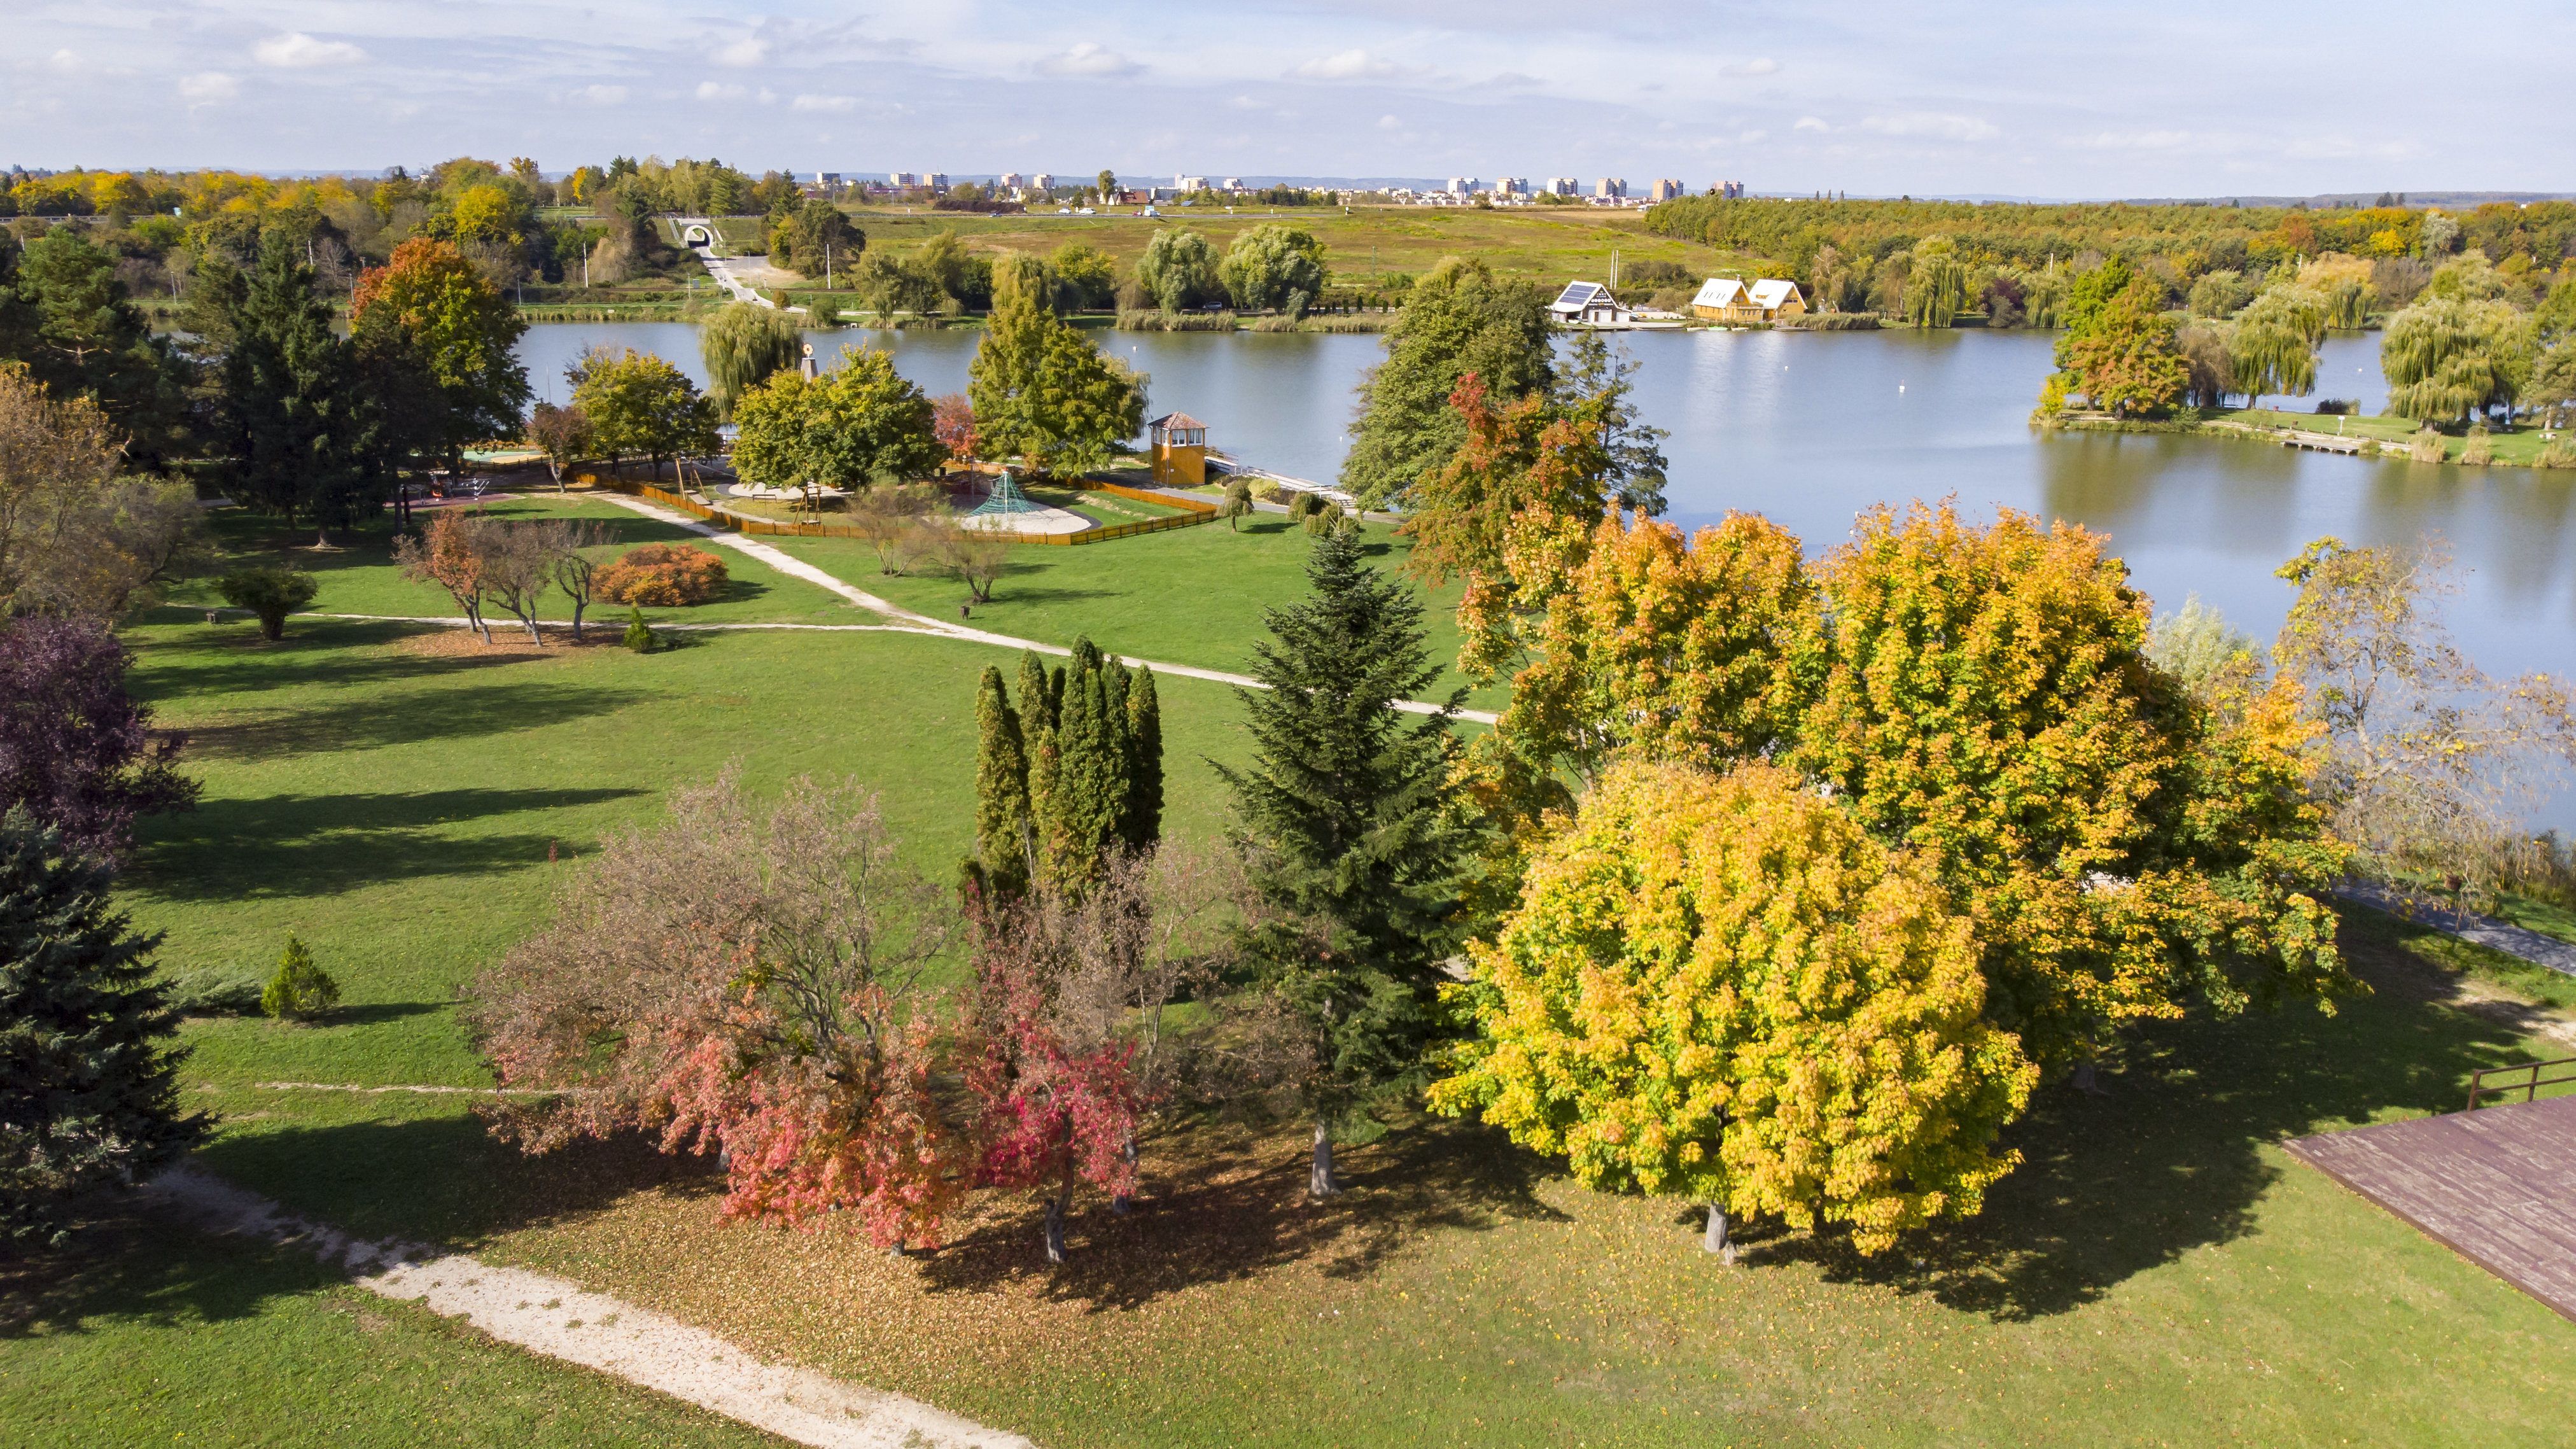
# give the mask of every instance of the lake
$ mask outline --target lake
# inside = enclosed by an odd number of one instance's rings
[[[2195,593],[2260,639],[2279,628],[2291,594],[2271,571],[2321,534],[2372,544],[2438,540],[2454,557],[2460,589],[2447,618],[2468,652],[2492,673],[2576,673],[2576,474],[2363,460],[2219,438],[2034,432],[2025,421],[2051,362],[2051,334],[1968,330],[1948,333],[1626,333],[1642,416],[1668,431],[1670,519],[1689,528],[1736,510],[1766,513],[1820,551],[1846,538],[1856,512],[1877,502],[1952,497],[1976,515],[2004,505],[2103,531],[2162,612]],[[1150,376],[1149,413],[1184,410],[1209,424],[1211,443],[1247,461],[1293,477],[1332,480],[1346,447],[1355,386],[1382,354],[1374,335],[1099,333],[1100,344]],[[539,396],[564,397],[563,367],[594,342],[659,353],[703,381],[694,327],[677,323],[535,325],[520,348]],[[844,346],[880,346],[928,393],[962,392],[978,331],[847,331],[809,333],[818,355],[832,360]],[[2375,334],[2336,334],[2320,355],[2319,393],[2384,405]]]

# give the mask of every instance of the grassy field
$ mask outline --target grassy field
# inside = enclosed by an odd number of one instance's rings
[[[667,653],[434,649],[400,626],[306,620],[273,646],[246,624],[172,621],[133,629],[138,688],[193,738],[202,807],[147,823],[124,896],[171,970],[262,971],[294,931],[347,990],[341,1013],[310,1028],[223,1017],[189,1023],[188,1100],[223,1114],[203,1162],[222,1175],[368,1234],[400,1234],[570,1274],[784,1355],[1031,1434],[1047,1445],[2493,1444],[2549,1442],[2576,1381],[2576,1329],[2280,1152],[2286,1135],[2452,1107],[2469,1070],[2525,1056],[2545,1021],[2464,978],[2502,970],[2493,954],[2357,911],[2345,939],[2375,990],[2330,1018],[2310,1009],[2148,1031],[2097,1098],[2049,1090],[2011,1139],[2027,1158],[1975,1223],[1925,1234],[1879,1262],[1800,1235],[1757,1233],[1747,1265],[1726,1271],[1702,1255],[1685,1205],[1591,1195],[1477,1128],[1412,1122],[1346,1155],[1353,1193],[1307,1205],[1297,1141],[1230,1120],[1181,1120],[1147,1143],[1147,1193],[1135,1216],[1079,1211],[1070,1266],[1042,1267],[1030,1202],[992,1199],[944,1251],[894,1262],[848,1238],[723,1224],[704,1168],[617,1143],[530,1161],[492,1143],[460,1097],[314,1091],[265,1083],[481,1085],[491,1080],[455,1023],[455,990],[527,932],[603,831],[653,817],[670,786],[738,763],[755,792],[807,773],[869,785],[917,866],[945,876],[970,839],[974,675],[1006,652],[917,635],[714,634]],[[0,1440],[372,1442],[330,1416],[363,1414],[384,1442],[734,1443],[701,1417],[333,1287],[298,1259],[108,1223],[83,1257],[8,1284],[15,1319],[0,1339]],[[1263,605],[1294,596],[1303,535],[1213,527],[1043,554],[976,622],[1046,637],[1078,631],[1154,657],[1237,664]],[[1204,836],[1224,820],[1210,760],[1241,757],[1235,703],[1221,686],[1165,683],[1172,831]],[[381,564],[349,557],[330,581],[341,599],[398,597]],[[880,589],[872,557],[781,540]],[[149,1404],[112,1419],[97,1401],[144,1380]]]
[[[2419,422],[2396,416],[2342,416],[2272,410],[2236,409],[2212,415],[2218,419],[2268,428],[2283,428],[2340,436],[2368,437],[2401,447],[2411,442],[2421,430]],[[2548,444],[2538,428],[2525,427],[2508,432],[2492,432],[2488,440],[2496,465],[2532,466]],[[2445,435],[2445,461],[2458,462],[2468,441],[2459,435]]]
[[[1049,251],[1069,241],[1081,241],[1113,256],[1123,271],[1135,262],[1156,230],[1177,226],[1201,232],[1221,251],[1238,232],[1262,224],[1281,223],[1308,231],[1323,245],[1336,285],[1365,287],[1397,274],[1418,275],[1447,255],[1481,258],[1500,273],[1555,283],[1577,276],[1607,281],[1611,254],[1617,252],[1623,264],[1652,259],[1679,263],[1698,273],[1746,263],[1750,259],[1644,231],[1641,212],[1572,207],[1490,210],[1406,207],[1359,207],[1346,216],[1339,208],[1185,209],[1158,220],[1128,216],[994,216],[871,208],[853,211],[852,220],[868,235],[871,246],[907,247],[951,227],[974,251]]]

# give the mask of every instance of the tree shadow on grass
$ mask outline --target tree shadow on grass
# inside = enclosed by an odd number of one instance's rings
[[[107,1320],[138,1321],[165,1328],[254,1316],[272,1299],[318,1292],[342,1281],[340,1275],[306,1251],[202,1234],[148,1214],[129,1201],[103,1205],[96,1216],[82,1224],[65,1245],[19,1258],[0,1257],[0,1343],[45,1334],[85,1332]]]
[[[352,646],[386,646],[421,632],[421,626],[340,621],[296,621],[285,639],[273,642],[258,640],[255,627],[230,619],[219,631],[179,636],[143,636],[127,640],[139,666],[132,683],[138,696],[156,703],[321,684],[345,687],[447,677],[516,663],[525,656],[504,653],[439,655],[404,652],[356,653]]]
[[[189,731],[191,752],[209,757],[246,759],[324,751],[354,750],[545,728],[615,711],[645,696],[642,691],[605,685],[593,680],[539,679],[498,680],[431,690],[374,693],[341,702],[194,725]]]
[[[2048,1317],[2094,1302],[2126,1279],[2251,1232],[2257,1205],[2285,1171],[2262,1150],[2289,1138],[2399,1115],[2456,1111],[2469,1072],[2524,1057],[2515,1026],[2427,1003],[2423,968],[2390,942],[2346,924],[2345,953],[2374,994],[2344,1001],[2333,1018],[2304,1005],[2239,1018],[2158,1024],[2137,1036],[2123,1071],[2105,1075],[2106,1096],[2085,1095],[2063,1085],[2045,1087],[2003,1144],[2023,1153],[2022,1165],[1988,1192],[1981,1216],[1912,1233],[1887,1254],[1865,1259],[1839,1233],[1754,1235],[1750,1257],[1815,1260],[1831,1281],[1878,1283],[2007,1322]]]
[[[1031,1198],[1001,1198],[986,1204],[958,1237],[925,1259],[923,1282],[934,1291],[981,1292],[1020,1280],[1036,1280],[1043,1296],[1100,1311],[1134,1309],[1189,1288],[1256,1277],[1297,1262],[1313,1263],[1330,1278],[1363,1278],[1420,1236],[1437,1229],[1487,1230],[1515,1220],[1563,1218],[1536,1197],[1537,1186],[1560,1170],[1480,1127],[1426,1121],[1339,1155],[1339,1175],[1348,1191],[1319,1203],[1306,1198],[1307,1168],[1303,1135],[1258,1134],[1213,1123],[1188,1124],[1148,1149],[1143,1193],[1131,1214],[1121,1218],[1095,1199],[1068,1224],[1069,1262],[1052,1268],[1042,1261],[1042,1208]]]
[[[564,835],[534,832],[455,834],[448,827],[485,818],[576,808],[641,795],[639,788],[604,788],[531,790],[473,789],[377,794],[279,795],[206,801],[195,810],[145,821],[135,870],[126,884],[167,900],[309,897],[405,879],[511,870],[544,863],[552,846],[560,857],[569,841]]]

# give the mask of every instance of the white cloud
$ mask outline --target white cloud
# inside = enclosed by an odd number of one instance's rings
[[[719,64],[731,67],[742,68],[760,65],[768,58],[769,42],[755,36],[746,37],[720,47],[714,52],[713,59]]]
[[[186,100],[200,104],[229,100],[235,97],[239,90],[238,80],[228,74],[210,71],[197,73],[182,77],[178,83],[179,94]]]
[[[1263,103],[1257,101],[1250,96],[1239,94],[1233,98],[1229,104],[1234,108],[1240,110],[1255,110],[1262,109]]]
[[[573,92],[573,99],[589,104],[603,106],[613,106],[623,103],[628,97],[628,88],[620,85],[594,84]]]
[[[2176,130],[2160,130],[2139,132],[2104,132],[2074,139],[2072,144],[2085,149],[2170,150],[2190,144],[2193,138],[2190,132]]]
[[[1808,131],[1821,133],[1830,131],[1831,127],[1820,118],[1811,115],[1801,117],[1794,123],[1793,130],[1800,131]]]
[[[1131,74],[1141,69],[1135,62],[1094,42],[1085,41],[1076,44],[1062,55],[1050,57],[1038,63],[1037,69],[1045,74],[1104,78]]]
[[[848,112],[856,109],[858,102],[855,97],[836,95],[800,94],[790,103],[793,110],[805,112]]]
[[[49,69],[61,74],[78,74],[86,68],[79,56],[67,48],[56,50],[49,58],[46,63]]]
[[[1861,122],[1863,128],[1883,135],[1926,138],[1962,142],[1991,139],[2000,134],[1995,125],[1977,118],[1947,113],[1909,112],[1892,115],[1868,117]]]
[[[324,41],[302,32],[289,32],[261,41],[253,47],[254,58],[262,65],[279,68],[317,68],[360,64],[368,59],[366,52],[356,45],[340,41]]]
[[[1757,143],[1767,138],[1767,131],[1760,129],[1752,129],[1741,132],[1737,138],[1739,143],[1748,145]]]
[[[699,100],[706,101],[738,99],[747,94],[746,89],[739,85],[720,83],[711,80],[703,81],[696,87],[695,94]]]
[[[1780,71],[1782,65],[1775,59],[1766,57],[1726,66],[1723,73],[1730,76],[1743,77],[1755,77],[1771,75]]]
[[[1386,76],[1394,71],[1392,65],[1374,58],[1364,49],[1354,48],[1302,63],[1293,68],[1292,75],[1307,79],[1344,80]]]
[[[1379,129],[1389,131],[1400,130],[1402,123],[1399,118],[1391,113],[1381,116],[1376,124]]]

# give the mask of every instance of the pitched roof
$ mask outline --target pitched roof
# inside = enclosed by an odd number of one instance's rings
[[[1711,277],[1705,282],[1693,299],[1693,307],[1723,307],[1736,304],[1738,296],[1742,289],[1742,283],[1736,278]]]
[[[1148,426],[1152,428],[1173,429],[1204,429],[1206,424],[1185,413],[1175,412],[1150,420]]]
[[[1608,289],[1600,284],[1582,281],[1569,282],[1550,309],[1579,310],[1597,301],[1616,301],[1610,295]]]
[[[1776,279],[1763,279],[1758,281],[1749,289],[1752,300],[1758,305],[1766,309],[1778,308],[1798,292],[1793,282]]]

